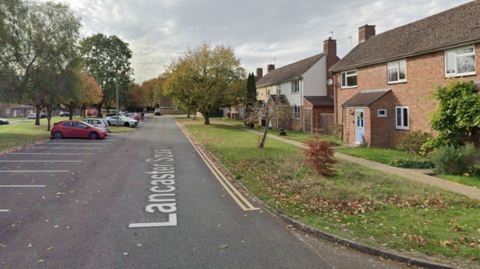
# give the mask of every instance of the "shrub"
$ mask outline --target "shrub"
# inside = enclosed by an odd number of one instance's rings
[[[427,159],[423,160],[409,159],[402,158],[398,158],[393,160],[389,163],[390,166],[403,168],[420,169],[431,169],[435,167],[433,162],[432,161]]]
[[[339,124],[333,123],[330,127],[331,132],[332,136],[333,136],[339,139],[342,139],[342,134],[343,128],[341,124]]]
[[[479,153],[475,148],[473,144],[469,143],[464,146],[457,148],[452,145],[448,145],[440,148],[433,154],[431,158],[435,166],[437,173],[442,174],[460,175],[467,172],[472,172],[475,166],[479,161]]]
[[[433,150],[433,148],[423,146],[428,140],[433,138],[432,134],[425,132],[422,133],[421,131],[415,131],[403,137],[400,141],[397,147],[398,150],[406,152],[411,153],[418,156],[423,156],[427,154]]]
[[[303,153],[306,157],[303,162],[315,171],[319,176],[329,177],[333,176],[334,169],[333,169],[332,165],[338,162],[334,159],[333,160],[334,151],[330,143],[324,140],[319,140],[323,137],[316,135],[312,136],[312,140],[305,141],[304,144],[309,147],[303,150]]]

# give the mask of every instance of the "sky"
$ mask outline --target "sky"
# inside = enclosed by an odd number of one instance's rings
[[[195,48],[204,43],[230,45],[248,73],[253,72],[260,66],[265,74],[267,65],[273,63],[278,68],[314,55],[323,52],[323,41],[333,36],[337,41],[337,55],[341,58],[358,44],[358,28],[364,24],[375,25],[378,34],[463,4],[471,0],[405,0],[401,1],[381,0],[300,0],[296,1],[278,0],[229,0],[92,0],[52,0],[68,4],[82,21],[81,36],[85,37],[100,33],[107,35],[116,35],[129,44],[133,54],[132,60],[135,82],[139,83],[157,77],[163,72],[170,61],[190,48]]]

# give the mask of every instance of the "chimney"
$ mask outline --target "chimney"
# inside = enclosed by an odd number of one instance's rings
[[[257,68],[256,71],[256,79],[258,80],[262,78],[263,76],[263,69],[261,68]]]
[[[327,74],[327,80],[334,80],[334,76],[328,71],[333,65],[339,61],[338,57],[337,56],[337,49],[336,40],[335,40],[330,37],[328,37],[330,38],[324,41],[324,46],[323,53],[326,54]],[[334,88],[333,84],[329,85],[328,86],[328,81],[327,83],[327,96],[329,97],[333,97],[334,93]]]
[[[275,65],[274,64],[270,64],[268,65],[267,66],[267,74],[274,70],[275,69]]]
[[[369,38],[375,35],[375,25],[370,25],[366,24],[366,25],[359,27],[359,43],[365,42]]]

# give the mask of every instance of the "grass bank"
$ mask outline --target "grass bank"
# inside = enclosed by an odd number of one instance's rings
[[[379,248],[402,253],[408,256],[423,258],[467,268],[480,268],[480,224],[478,220],[480,201],[471,199],[430,186],[366,168],[352,163],[341,161],[335,166],[336,172],[333,178],[322,178],[317,176],[302,164],[302,157],[300,149],[277,140],[267,139],[266,149],[255,149],[258,136],[235,128],[219,124],[203,125],[203,121],[194,121],[190,119],[178,119],[209,150],[253,193],[267,204],[281,213],[322,230],[359,242]]]

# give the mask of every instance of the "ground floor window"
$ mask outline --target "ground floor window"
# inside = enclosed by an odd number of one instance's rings
[[[401,106],[397,106],[396,109],[396,129],[407,130],[409,130],[409,108],[407,107]]]
[[[292,119],[299,119],[300,117],[300,107],[296,106],[295,106],[293,107],[292,108]]]

